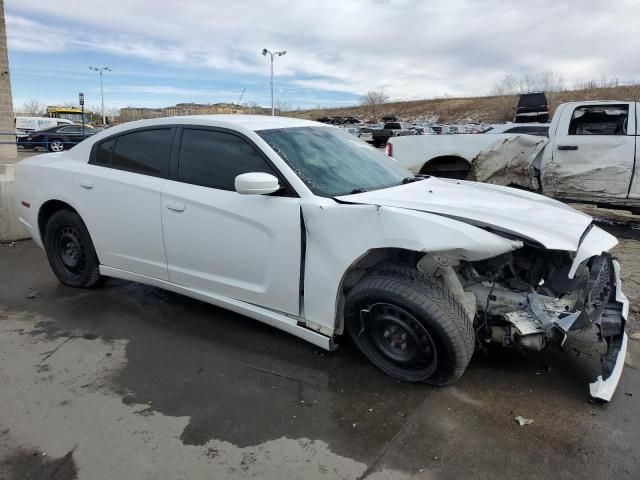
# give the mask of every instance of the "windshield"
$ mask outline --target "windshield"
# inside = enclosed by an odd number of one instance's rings
[[[256,131],[296,173],[313,193],[320,196],[330,197],[380,189],[398,185],[413,175],[389,157],[357,138],[337,128],[317,126],[319,127],[301,127]]]

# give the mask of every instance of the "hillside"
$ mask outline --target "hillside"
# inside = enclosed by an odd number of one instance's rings
[[[284,115],[308,119],[315,119],[325,116],[352,116],[369,119],[377,119],[386,114],[396,114],[403,120],[413,120],[429,117],[438,117],[438,121],[448,123],[477,123],[482,122],[493,123],[512,119],[517,101],[518,96],[480,97],[452,98],[395,102],[375,106],[375,112],[372,107],[359,105],[354,107],[301,110],[293,112],[288,112]],[[552,114],[558,104],[571,101],[592,100],[640,100],[640,85],[607,88],[595,88],[584,90],[575,90],[547,93]]]

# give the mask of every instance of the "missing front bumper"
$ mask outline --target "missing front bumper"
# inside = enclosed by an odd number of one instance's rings
[[[527,294],[527,307],[522,310],[507,313],[502,317],[510,324],[511,328],[494,327],[492,334],[493,340],[506,345],[510,344],[532,350],[542,350],[549,339],[556,338],[562,346],[571,331],[584,329],[596,324],[599,329],[599,338],[607,343],[607,350],[601,357],[601,374],[590,386],[590,393],[593,398],[605,401],[610,401],[620,380],[624,364],[628,339],[624,331],[630,303],[621,289],[620,266],[610,255],[605,253],[593,259],[584,303],[579,309],[570,310],[563,300],[535,293]],[[506,341],[503,334],[506,330],[511,336]]]
[[[605,309],[599,323],[602,336],[607,343],[607,352],[601,356],[602,375],[598,376],[595,382],[590,384],[590,393],[593,398],[605,401],[610,401],[620,380],[626,356],[627,344],[627,336],[624,330],[629,310],[629,301],[622,291],[620,276],[620,264],[614,259],[612,263],[614,271],[613,275],[615,286],[615,297]]]

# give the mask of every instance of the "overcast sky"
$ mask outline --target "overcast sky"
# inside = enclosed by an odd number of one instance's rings
[[[440,96],[486,94],[494,83],[508,74],[521,75],[550,70],[561,73],[569,86],[575,81],[606,76],[628,81],[640,80],[640,38],[637,25],[640,18],[640,0],[531,0],[525,1],[457,0],[231,0],[5,0],[5,6],[14,102],[18,106],[31,97],[50,104],[76,100],[78,91],[85,91],[88,104],[99,105],[99,83],[97,74],[89,71],[88,65],[109,66],[114,71],[105,75],[105,100],[108,106],[164,106],[178,102],[237,102],[244,87],[244,100],[269,105],[268,60],[260,54],[262,48],[288,51],[287,55],[276,59],[276,98],[298,107],[353,105],[367,90],[383,90],[394,99],[414,99]]]

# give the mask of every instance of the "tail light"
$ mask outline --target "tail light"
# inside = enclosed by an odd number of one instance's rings
[[[386,155],[390,157],[393,157],[393,145],[390,143],[386,143],[385,150]]]

